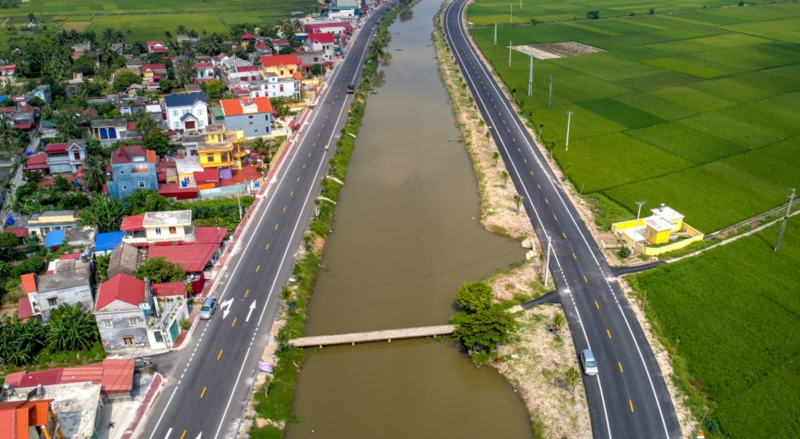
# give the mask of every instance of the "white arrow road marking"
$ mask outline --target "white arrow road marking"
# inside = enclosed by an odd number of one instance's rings
[[[200,433],[197,437],[196,439],[201,439],[202,433],[201,431]]]
[[[232,298],[231,298],[223,302],[221,302],[220,308],[223,308],[223,321],[228,314],[229,314],[231,305],[232,305],[234,299]]]
[[[256,301],[253,301],[250,307],[246,318],[246,322],[248,322],[251,315],[253,311],[256,307]]]

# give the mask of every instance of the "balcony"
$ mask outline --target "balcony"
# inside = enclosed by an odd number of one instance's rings
[[[245,139],[237,139],[232,142],[233,146],[232,152],[234,159],[240,159],[247,155],[246,144]]]

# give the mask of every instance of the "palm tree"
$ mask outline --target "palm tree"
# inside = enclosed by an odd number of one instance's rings
[[[110,43],[115,42],[116,37],[117,35],[113,28],[105,28],[102,33],[102,37],[106,42]]]
[[[186,29],[185,25],[181,24],[179,25],[178,25],[176,30],[178,35],[182,34],[186,34]]]
[[[567,385],[571,387],[573,396],[574,396],[575,390],[577,384],[580,379],[580,375],[574,367],[570,367],[566,372],[564,378]]]
[[[385,71],[381,70],[375,73],[372,78],[372,85],[377,88],[379,88],[385,85],[386,80],[385,75]]]
[[[520,204],[524,199],[525,198],[518,194],[514,194],[513,197],[514,200],[516,204],[516,209],[518,212],[520,208]]]
[[[67,139],[80,139],[83,133],[83,129],[80,124],[80,117],[73,112],[69,111],[60,111],[55,117],[55,124],[61,134]]]
[[[504,182],[504,187],[505,185],[506,187],[509,176],[508,172],[504,170],[503,170],[499,173]]]
[[[13,128],[5,118],[0,121],[0,150],[11,152],[18,147],[18,143],[17,138],[13,132]]]
[[[138,111],[134,116],[134,121],[136,125],[136,131],[143,137],[147,134],[151,132],[152,130],[157,129],[157,125],[155,121],[152,116],[144,111]]]
[[[80,226],[91,226],[98,227],[99,232],[103,233],[118,230],[121,224],[123,218],[127,213],[127,209],[120,200],[113,200],[101,195],[92,198],[90,206],[83,209],[78,213],[78,218]]]
[[[172,39],[172,35],[170,31],[166,30],[168,31],[165,31],[165,35],[167,40],[171,40]]]
[[[492,158],[494,162],[494,166],[498,165],[497,164],[497,162],[500,156],[499,152],[496,151],[492,153]]]
[[[88,189],[95,192],[101,192],[103,185],[106,181],[106,173],[102,162],[95,157],[89,156],[84,160],[83,177],[83,182]]]

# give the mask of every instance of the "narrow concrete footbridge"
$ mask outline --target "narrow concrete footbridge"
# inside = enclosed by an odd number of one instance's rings
[[[289,341],[289,344],[298,347],[321,347],[329,345],[352,344],[379,341],[390,341],[400,339],[420,338],[443,335],[448,335],[453,333],[455,325],[440,325],[438,326],[432,326],[374,331],[331,335],[303,337]]]

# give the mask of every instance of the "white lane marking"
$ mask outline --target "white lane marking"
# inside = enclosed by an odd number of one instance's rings
[[[225,409],[223,413],[222,420],[219,425],[218,429],[214,437],[216,439],[221,431],[222,427],[225,422],[225,417],[236,391],[241,375],[246,364],[248,359],[251,348],[248,348],[235,382],[228,401],[226,405]]]
[[[164,439],[168,439],[173,429],[171,427],[167,432],[164,438]]]
[[[636,348],[642,364],[644,368],[657,406],[664,430],[666,436],[669,437],[669,433],[659,399],[653,381],[650,371],[646,363],[640,346],[633,333],[629,322],[622,309],[616,294],[610,284],[593,250],[567,205],[559,189],[555,184],[551,175],[552,171],[547,167],[543,166],[538,154],[538,151],[534,149],[528,140],[529,134],[520,127],[518,119],[512,116],[512,120],[525,141],[526,145],[531,151],[539,166],[549,176],[548,180],[559,198],[567,213],[580,235],[601,273],[605,279],[606,284],[613,298],[616,303]],[[497,88],[492,76],[487,71],[483,63],[479,63],[481,69],[487,77],[491,79],[490,85],[500,96],[504,96]],[[506,99],[500,99],[508,114],[514,113],[510,108]],[[478,60],[473,47],[468,43],[469,49],[467,50],[472,57]],[[466,39],[467,38],[462,26],[458,25],[458,32]],[[459,7],[459,20],[463,5]],[[610,425],[609,427],[609,437],[610,435]]]
[[[597,382],[600,389],[600,394],[609,438],[612,437],[609,419],[600,377],[597,375]],[[534,200],[530,196],[527,188],[513,160],[509,160],[514,171],[518,178],[518,181],[523,182],[522,187],[528,200],[532,200]],[[580,326],[589,349],[591,349],[591,345],[579,312],[576,305],[575,310],[578,318],[578,322]],[[483,107],[485,114],[489,114],[490,119],[495,117],[488,108],[479,93],[475,95],[480,101],[480,105]],[[559,273],[568,289],[569,287],[560,264],[557,254],[553,252],[554,259],[559,267]],[[532,201],[530,203],[530,204],[543,230],[547,233],[547,232]],[[501,136],[497,136],[498,141],[505,151],[508,158],[511,157],[505,144]],[[472,79],[469,75],[465,75],[476,90],[477,88]],[[453,52],[463,64],[463,60],[461,54]],[[461,9],[464,9],[459,5],[459,15]],[[448,39],[451,39],[448,32]],[[444,23],[448,23],[446,19]],[[573,302],[574,305],[574,298],[572,298]]]
[[[165,409],[161,414],[149,438],[152,439],[156,432],[161,421],[166,413]],[[168,407],[174,397],[178,389],[177,385],[167,403]],[[169,432],[168,431],[167,436],[169,436]],[[170,433],[172,429],[170,428]]]

